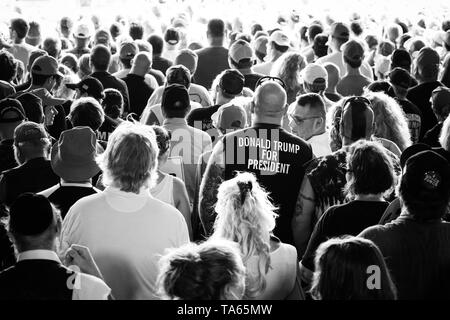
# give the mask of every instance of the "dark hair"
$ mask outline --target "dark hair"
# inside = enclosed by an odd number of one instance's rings
[[[441,27],[444,32],[448,32],[446,31],[450,30],[450,20],[446,19],[448,20],[444,20],[442,23]]]
[[[121,93],[117,89],[109,88],[110,89],[105,89],[104,92],[105,97],[102,101],[102,106],[106,115],[114,119],[121,117],[123,111],[124,103],[123,97]]]
[[[90,57],[90,61],[93,67],[98,70],[101,71],[107,71],[109,67],[111,60],[111,54],[110,50],[106,46],[99,44],[94,47],[91,52]]]
[[[323,28],[321,25],[315,24],[313,24],[309,26],[308,31],[308,38],[310,42],[314,41],[315,36],[322,33],[323,32]]]
[[[367,90],[371,91],[372,92],[381,92],[393,98],[396,98],[396,95],[393,86],[387,81],[382,80],[378,80],[373,82],[368,85]]]
[[[289,49],[289,46],[281,46],[272,41],[271,43],[273,47],[276,51],[278,51],[282,53],[286,53]]]
[[[305,106],[309,104],[310,108],[317,109],[321,109],[321,110],[324,114],[324,116],[326,112],[324,102],[322,98],[319,94],[315,93],[309,93],[301,95],[300,95],[296,103],[300,106]]]
[[[314,39],[313,46],[313,48],[312,46],[315,55],[320,58],[321,57],[326,56],[328,53],[328,48],[327,44],[326,44],[328,40],[328,36],[326,34],[322,33],[316,35]]]
[[[11,20],[11,28],[16,32],[19,39],[24,39],[27,35],[30,27],[28,23],[28,22],[23,19],[19,18],[18,18]]]
[[[133,40],[139,40],[143,39],[144,30],[142,24],[136,23],[138,22],[132,22],[129,27],[129,35],[131,36]]]
[[[9,82],[13,80],[16,77],[17,73],[17,65],[15,61],[14,56],[10,53],[6,51],[1,51],[0,54],[0,80],[5,80],[3,81]]]
[[[358,21],[354,21],[350,23],[350,28],[352,31],[356,36],[360,36],[363,32],[363,29],[360,22]]]
[[[217,38],[224,37],[225,33],[225,25],[223,20],[219,19],[211,19],[208,23],[207,30],[211,37]]]
[[[412,38],[413,37],[409,34],[407,33],[400,36],[400,40],[398,40],[398,42],[399,48],[403,48],[404,50],[404,45],[408,40]]]
[[[71,111],[69,117],[71,122],[74,127],[86,126],[91,128],[95,132],[99,129],[102,124],[104,120],[104,112],[100,105],[96,102],[94,98],[83,98],[74,102],[71,107]]]
[[[347,182],[346,191],[352,195],[362,195],[383,193],[389,190],[395,184],[394,171],[392,161],[384,148],[378,143],[365,140],[360,140],[352,145],[347,156],[347,171],[350,175],[350,178]]]
[[[345,63],[346,63],[352,68],[357,69],[355,68],[360,68],[362,64],[363,60],[362,59],[354,60],[350,59],[344,55],[343,58]]]
[[[252,36],[256,36],[254,35],[259,31],[263,31],[263,29],[262,25],[258,23],[255,23],[251,25],[250,32]]]
[[[308,31],[308,27],[306,26],[302,26],[300,29],[300,36],[301,40],[308,42],[307,33]]]
[[[120,61],[126,69],[130,69],[132,66],[132,59],[130,58],[119,58]]]
[[[443,84],[449,88],[450,88],[450,60],[449,60],[446,65],[443,72],[441,79],[442,84]]]
[[[229,244],[218,245],[209,241],[199,245],[193,244],[189,244],[174,250],[161,259],[161,263],[160,274],[158,278],[158,284],[163,295],[170,299],[195,300],[217,300],[229,298],[225,293],[226,288],[230,286],[233,287],[237,285],[245,278],[244,271],[245,270],[239,252]],[[242,297],[235,297],[238,299]]]
[[[382,254],[377,246],[371,241],[366,239],[353,237],[331,239],[321,244],[316,252],[315,262],[316,270],[311,291],[314,298],[324,300],[396,300],[397,294],[395,286],[392,280]],[[380,272],[380,288],[369,288],[368,283],[368,277],[372,267],[377,267]]]
[[[151,35],[148,39],[147,41],[152,45],[153,49],[153,54],[158,55],[162,53],[163,49],[163,45],[164,41],[163,41],[162,37],[161,37],[157,35]]]
[[[113,39],[117,38],[121,33],[122,28],[120,23],[116,22],[114,22],[110,27],[110,33]]]
[[[80,66],[77,58],[74,54],[68,53],[64,55],[61,60],[61,64],[68,66],[74,73],[78,73]]]
[[[160,157],[166,153],[169,149],[170,148],[171,136],[171,132],[160,126],[153,125],[152,128],[155,131],[157,143],[159,148],[159,153],[158,157]]]
[[[236,41],[242,40],[247,42],[250,43],[251,43],[252,37],[248,34],[243,33],[239,33],[236,38]]]

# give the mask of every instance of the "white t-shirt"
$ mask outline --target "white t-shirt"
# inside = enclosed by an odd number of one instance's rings
[[[137,194],[122,191],[116,188],[108,187],[104,192],[83,198],[73,205],[63,222],[61,238],[61,249],[64,253],[70,245],[77,244],[89,247],[92,254],[107,284],[111,287],[114,298],[121,300],[149,300],[158,299],[156,281],[159,270],[159,260],[167,248],[179,247],[189,242],[189,236],[187,226],[184,218],[178,210],[156,199],[150,195],[149,190],[144,188]]]
[[[269,76],[271,72],[273,64],[273,62],[266,62],[264,63],[255,65],[253,68],[253,70],[256,74],[257,73],[261,74],[265,76]]]
[[[316,157],[320,157],[328,155],[330,155],[332,152],[330,145],[330,137],[328,132],[323,133],[323,134],[311,137],[307,142],[310,143],[313,151],[313,153]]]
[[[208,107],[212,105],[212,102],[208,92],[203,86],[191,83],[189,90],[190,101],[198,103],[204,107]],[[165,86],[157,87],[149,99],[146,107],[150,107],[161,103],[164,90]]]
[[[347,67],[344,61],[342,52],[335,52],[320,58],[315,62],[320,65],[322,65],[326,63],[332,63],[336,65],[339,69],[340,71],[340,77],[343,78],[347,73]],[[364,60],[362,63],[360,70],[361,74],[366,77],[373,81],[374,79],[373,73],[371,68],[369,64]]]

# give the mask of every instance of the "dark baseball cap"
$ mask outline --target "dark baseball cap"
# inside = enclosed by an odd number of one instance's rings
[[[166,79],[167,83],[171,84],[178,83],[176,84],[181,84],[188,88],[191,82],[190,77],[191,79],[191,74],[189,70],[183,65],[179,65],[171,66],[166,72]]]
[[[10,228],[13,233],[28,236],[37,236],[43,233],[52,225],[54,218],[53,208],[47,198],[41,195],[30,193],[24,193],[17,198],[11,206],[9,214],[10,217],[9,222]]]
[[[81,93],[86,93],[91,97],[95,98],[96,99],[104,99],[104,88],[102,84],[98,79],[91,77],[87,77],[80,82],[76,84],[66,84],[66,88],[67,87],[72,90],[79,89]]]
[[[227,69],[223,74],[220,80],[219,85],[222,90],[227,94],[235,96],[235,95],[239,95],[242,91],[244,87],[245,81],[245,79],[241,72],[237,70],[233,69]]]
[[[22,121],[27,119],[26,115],[21,103],[17,100],[15,99],[7,98],[0,101],[0,123],[9,123]]]
[[[168,28],[165,33],[164,38],[165,42],[166,42],[172,45],[177,45],[180,40],[180,35],[178,31],[174,28]]]
[[[185,86],[176,83],[168,85],[164,90],[162,98],[161,107],[165,109],[176,110],[180,110],[185,109],[190,107],[190,100],[188,91]]]
[[[400,159],[400,163],[402,170],[405,166],[407,161],[412,157],[420,152],[432,150],[432,149],[429,145],[421,143],[417,143],[417,144],[412,145],[404,150],[401,155]]]
[[[403,49],[396,49],[393,53],[391,57],[391,65],[394,67],[399,67],[408,70],[410,69],[412,62],[411,56],[410,56],[409,52]]]
[[[28,121],[21,124],[15,129],[14,134],[14,143],[18,144],[31,141],[37,141],[43,139],[48,139],[49,137],[45,129],[43,124],[38,124],[34,122]]]
[[[409,89],[411,86],[412,80],[411,76],[408,71],[402,68],[398,67],[396,67],[390,72],[389,77],[391,84],[405,89]]]

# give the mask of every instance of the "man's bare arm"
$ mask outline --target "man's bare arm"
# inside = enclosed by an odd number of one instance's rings
[[[296,246],[299,259],[302,257],[307,247],[310,236],[312,231],[312,227],[311,225],[315,209],[315,199],[314,192],[308,177],[305,174],[297,199],[295,209],[293,216],[292,224],[292,228],[294,239],[295,246]]]

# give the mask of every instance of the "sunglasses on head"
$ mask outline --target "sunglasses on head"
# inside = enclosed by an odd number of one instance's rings
[[[342,107],[343,111],[344,110],[346,106],[350,103],[362,103],[367,105],[370,107],[372,106],[370,100],[364,97],[360,96],[354,96],[356,97],[351,97],[346,100]]]
[[[270,81],[275,82],[279,84],[286,90],[286,86],[283,80],[277,77],[267,76],[263,76],[265,77],[260,78],[256,84],[255,89],[262,85],[263,84]]]

